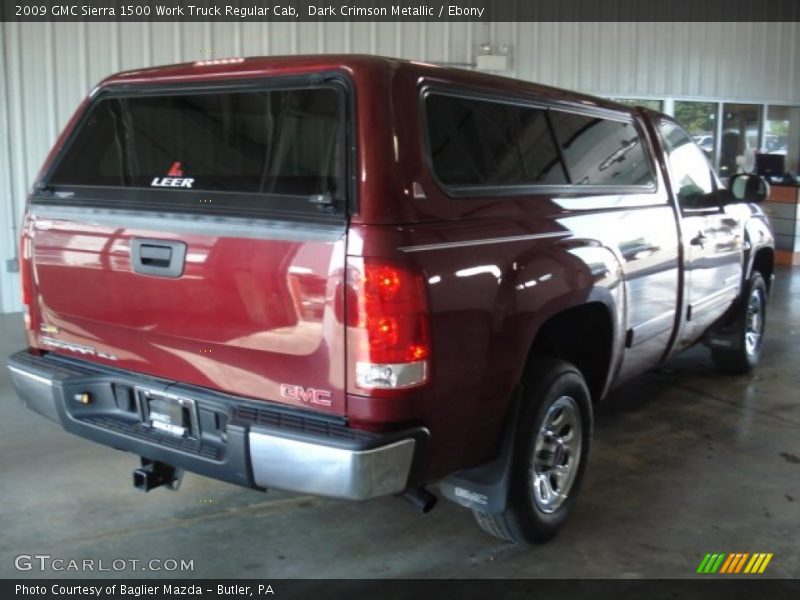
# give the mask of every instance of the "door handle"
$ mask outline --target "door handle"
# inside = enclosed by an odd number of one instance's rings
[[[142,264],[163,268],[167,268],[171,262],[172,254],[172,248],[168,246],[148,244],[141,244],[139,248],[139,256]]]
[[[130,241],[130,260],[133,271],[141,274],[172,278],[178,278],[183,274],[186,252],[186,244],[182,242],[135,238]]]
[[[703,248],[706,241],[707,241],[707,237],[703,231],[699,231],[695,237],[690,240],[690,244],[694,246],[698,246]]]

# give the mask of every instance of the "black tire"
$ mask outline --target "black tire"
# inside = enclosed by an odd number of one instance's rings
[[[720,371],[733,374],[744,374],[750,372],[759,362],[763,345],[767,302],[767,292],[764,280],[760,273],[754,272],[745,286],[743,294],[736,308],[737,313],[732,327],[738,338],[735,348],[711,348],[713,362]]]
[[[494,516],[473,510],[478,526],[495,537],[521,544],[542,543],[554,537],[563,525],[575,505],[584,474],[590,447],[592,423],[592,409],[590,395],[582,375],[574,366],[564,361],[544,358],[534,360],[534,375],[526,381],[524,400],[516,438],[508,503],[503,513]],[[563,462],[563,473],[569,468],[571,475],[559,491],[554,467],[541,466],[545,461],[557,465]],[[580,440],[576,448],[574,441],[563,442],[570,436],[560,429],[573,418],[578,420],[578,426],[572,425],[573,440]],[[541,492],[548,488],[561,493],[551,497],[552,505],[546,503]],[[547,437],[542,430],[546,422],[561,435]],[[539,482],[538,493],[534,488],[534,482]],[[534,455],[538,439],[540,450]],[[547,450],[541,444],[551,444]],[[568,462],[577,459],[577,463]]]

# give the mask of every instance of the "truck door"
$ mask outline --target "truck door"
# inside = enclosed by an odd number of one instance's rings
[[[694,343],[734,302],[740,291],[743,255],[742,225],[739,219],[720,202],[719,185],[706,157],[686,132],[673,122],[663,120],[658,126],[667,159],[672,192],[676,197],[682,220],[684,263],[684,311],[685,323],[678,342],[681,348]]]

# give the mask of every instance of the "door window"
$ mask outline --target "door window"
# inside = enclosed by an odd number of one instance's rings
[[[661,122],[659,128],[667,156],[671,185],[682,209],[705,208],[717,205],[714,197],[715,185],[710,166],[705,154],[692,140],[690,136],[676,124],[669,122]]]

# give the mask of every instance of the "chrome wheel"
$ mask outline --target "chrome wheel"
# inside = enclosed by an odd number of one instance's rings
[[[533,356],[530,363],[535,366],[523,379],[520,413],[515,425],[514,454],[507,458],[511,470],[506,504],[501,512],[484,512],[479,509],[473,509],[476,520],[483,530],[499,538],[524,544],[541,543],[553,538],[565,523],[576,504],[585,470],[591,445],[592,415],[591,397],[581,372],[573,365],[565,361],[542,356]]]
[[[745,321],[745,347],[747,354],[751,356],[757,353],[762,338],[764,325],[763,312],[763,299],[759,289],[753,289],[749,297],[747,307]]]
[[[718,369],[724,372],[734,374],[744,374],[750,372],[759,362],[764,345],[768,296],[766,284],[762,275],[757,272],[752,274],[746,285],[732,318],[722,325],[721,331],[727,336],[732,337],[730,347],[712,346],[711,351],[713,360]]]
[[[581,413],[575,400],[569,396],[560,396],[549,408],[535,439],[530,477],[531,484],[533,488],[533,497],[537,507],[544,513],[552,513],[559,509],[566,500],[576,478],[581,458],[582,432]]]

